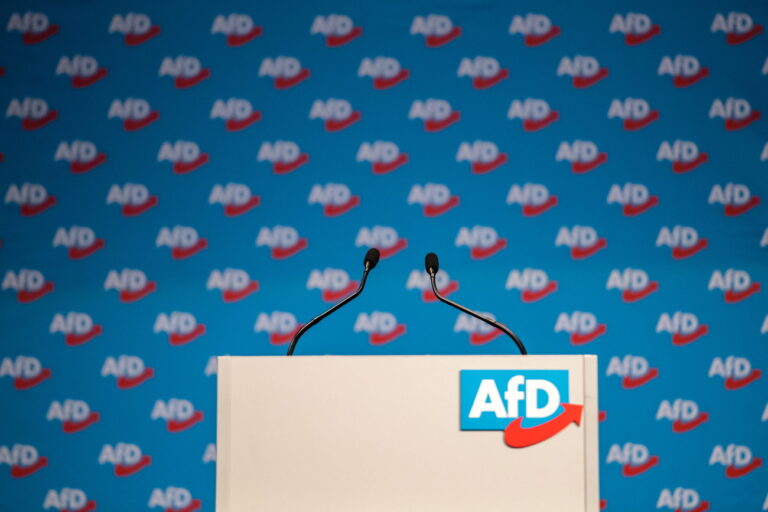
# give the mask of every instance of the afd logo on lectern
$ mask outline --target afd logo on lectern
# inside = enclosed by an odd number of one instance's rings
[[[460,430],[504,430],[504,441],[509,447],[522,448],[542,442],[556,435],[572,423],[581,424],[583,405],[569,404],[568,370],[460,370]]]

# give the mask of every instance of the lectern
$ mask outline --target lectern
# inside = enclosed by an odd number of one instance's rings
[[[218,357],[217,477],[216,512],[484,512],[507,511],[542,512],[598,512],[598,423],[596,355],[534,356],[430,355],[426,356],[380,356]]]

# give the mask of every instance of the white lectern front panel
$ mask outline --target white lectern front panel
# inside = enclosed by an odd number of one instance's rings
[[[223,357],[218,358],[217,512],[345,512],[510,511],[541,512],[598,511],[597,409],[596,356],[330,356],[308,357]],[[529,446],[511,447],[505,440],[505,426],[527,413],[508,430],[512,444]],[[569,409],[547,402],[553,392],[560,402],[578,406]],[[556,386],[545,381],[551,374]]]

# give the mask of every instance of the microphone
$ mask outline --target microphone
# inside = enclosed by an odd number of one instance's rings
[[[527,351],[519,337],[504,325],[496,321],[481,315],[444,297],[439,292],[436,283],[436,275],[439,270],[439,261],[436,253],[428,253],[425,257],[425,268],[430,277],[432,289],[435,296],[441,301],[500,330],[510,337],[514,341],[522,355],[526,355]]]
[[[338,303],[333,306],[323,313],[315,317],[299,329],[292,339],[286,355],[292,356],[299,340],[303,334],[316,324],[332,313],[357,297],[362,291],[365,285],[368,273],[378,264],[380,258],[380,254],[379,250],[375,248],[371,248],[366,254],[364,260],[364,271],[358,287],[356,291]]]

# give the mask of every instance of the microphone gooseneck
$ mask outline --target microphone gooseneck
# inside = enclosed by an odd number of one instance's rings
[[[380,258],[380,253],[378,249],[372,248],[366,254],[364,261],[364,271],[357,289],[350,295],[321,314],[315,317],[300,328],[296,333],[292,339],[286,354],[288,356],[293,356],[294,351],[299,340],[303,334],[326,317],[360,295],[365,285],[367,278],[369,272],[377,265]]]
[[[430,277],[431,285],[434,295],[441,301],[502,331],[514,341],[522,355],[527,355],[527,351],[524,345],[518,336],[504,325],[494,320],[490,319],[452,301],[442,296],[439,292],[436,282],[436,275],[439,269],[439,261],[436,253],[428,253],[425,258],[425,268]]]

